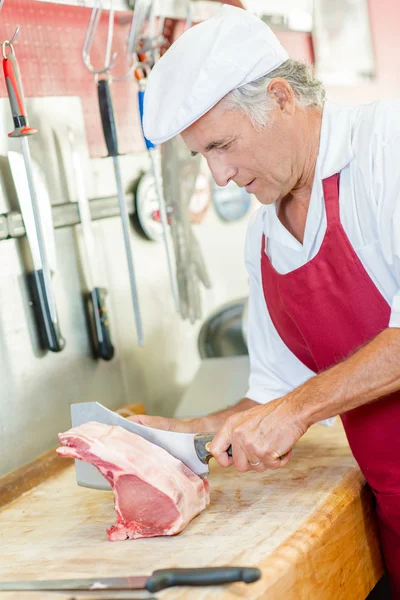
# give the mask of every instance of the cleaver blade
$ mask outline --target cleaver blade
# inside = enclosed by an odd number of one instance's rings
[[[212,455],[204,449],[208,443],[212,441],[213,434],[182,433],[172,432],[156,429],[132,422],[107,408],[97,402],[71,404],[72,427],[76,427],[90,421],[95,421],[109,425],[121,427],[146,439],[162,448],[181,461],[190,469],[201,477],[205,477],[209,474],[208,461]],[[92,464],[77,460],[75,460],[77,485],[92,488],[106,490],[110,490],[111,486],[108,482]]]

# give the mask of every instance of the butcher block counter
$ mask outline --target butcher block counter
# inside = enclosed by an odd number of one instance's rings
[[[174,588],[158,593],[155,597],[170,600],[235,600],[239,598],[277,600],[360,600],[365,598],[383,573],[371,495],[350,453],[342,428],[339,422],[333,429],[315,425],[297,444],[288,467],[274,472],[238,474],[233,468],[225,470],[211,461],[211,505],[176,536],[113,542],[107,541],[106,530],[115,520],[112,493],[82,488],[76,485],[73,463],[60,470],[0,509],[0,580],[45,579],[148,574],[159,568],[233,565],[260,567],[263,577],[255,584],[239,583],[209,588]],[[84,593],[0,592],[0,600],[60,600],[76,598],[110,599],[151,597],[147,592],[96,592]]]

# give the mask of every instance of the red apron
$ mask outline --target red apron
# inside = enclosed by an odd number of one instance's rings
[[[316,256],[306,264],[286,274],[279,274],[272,265],[265,251],[265,237],[263,236],[261,254],[261,267],[264,296],[273,323],[282,340],[301,362],[314,371],[319,372],[335,365],[389,326],[390,307],[373,282],[357,256],[340,222],[339,207],[339,173],[323,181],[327,223],[326,233],[320,249]],[[382,548],[395,599],[400,598],[400,391],[385,398],[349,411],[341,416],[351,449],[365,477],[375,493]]]

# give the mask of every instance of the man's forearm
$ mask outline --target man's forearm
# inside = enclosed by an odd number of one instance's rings
[[[203,417],[180,419],[182,418],[169,418],[157,416],[145,415],[136,415],[128,418],[135,422],[146,426],[169,431],[190,433],[205,432],[216,433],[223,425],[228,417],[236,413],[247,410],[258,404],[256,402],[245,397],[235,405],[231,407]]]
[[[193,420],[198,421],[201,426],[201,430],[206,431],[211,433],[216,432],[221,428],[227,418],[232,415],[238,412],[250,409],[259,404],[258,403],[248,398],[244,398],[234,405],[226,409],[212,413],[204,417]]]
[[[299,407],[309,425],[326,418],[340,414],[394,392],[400,389],[400,328],[388,328],[344,361],[312,378],[288,395],[288,400],[293,402],[294,406]]]

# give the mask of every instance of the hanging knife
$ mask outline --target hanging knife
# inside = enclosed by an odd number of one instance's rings
[[[176,279],[174,272],[172,258],[168,238],[168,222],[166,206],[157,162],[160,157],[157,153],[156,146],[149,140],[145,137],[143,129],[143,121],[144,97],[146,85],[147,73],[147,65],[143,63],[137,63],[135,71],[135,75],[138,85],[138,98],[140,118],[144,141],[149,154],[155,186],[156,193],[158,201],[163,234],[163,239],[167,262],[171,291],[177,312],[180,312],[179,297]],[[140,66],[146,74],[141,78],[137,73]]]
[[[27,192],[22,195],[18,193],[22,212],[32,254],[35,254],[34,246],[38,251],[33,273],[28,276],[34,297],[34,301],[43,347],[55,352],[61,351],[65,347],[65,342],[61,335],[51,277],[42,223],[37,196],[30,152],[27,136],[34,134],[38,131],[30,127],[25,106],[21,77],[13,46],[10,42],[3,42],[3,67],[15,129],[8,136],[20,139],[27,186]],[[6,47],[10,47],[10,53],[6,52]],[[20,173],[18,179],[25,176]]]
[[[176,568],[157,570],[149,576],[113,577],[58,580],[9,581],[0,582],[0,591],[85,591],[125,590],[144,589],[152,593],[171,587],[180,586],[207,586],[225,584],[237,582],[252,583],[260,579],[261,573],[258,568],[246,567],[227,567],[219,567],[183,569]]]
[[[32,307],[34,311],[42,347],[55,352],[61,351],[64,347],[65,343],[62,337],[58,320],[54,322],[51,318],[44,280],[42,265],[29,190],[29,186],[26,174],[23,156],[19,152],[8,151],[8,161],[22,216],[33,264],[33,270],[27,274],[28,283],[32,296]],[[32,160],[31,167],[36,189],[38,193],[38,203],[40,207],[40,217],[46,252],[50,272],[54,272],[56,267],[54,233],[50,200],[44,178],[37,165]]]
[[[109,83],[104,79],[97,82],[99,105],[103,131],[109,157],[112,157],[113,161],[116,183],[119,206],[129,275],[134,315],[139,346],[144,346],[143,333],[134,267],[129,229],[129,222],[128,213],[125,200],[119,161],[119,156],[116,124]]]
[[[68,128],[68,137],[70,145],[78,204],[81,223],[83,240],[86,256],[86,275],[89,292],[87,297],[88,303],[89,321],[93,342],[94,352],[97,357],[107,361],[112,359],[114,355],[114,347],[111,340],[108,312],[106,302],[107,290],[103,287],[98,287],[94,285],[94,267],[97,263],[96,258],[95,242],[92,225],[89,202],[86,191],[85,180],[80,157],[75,147],[75,142],[72,130]]]

